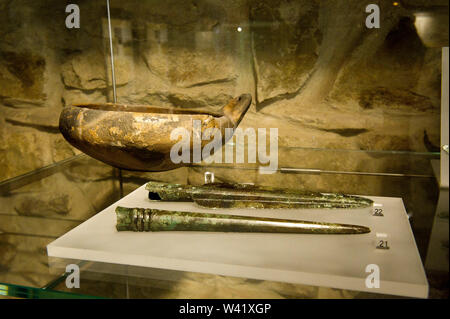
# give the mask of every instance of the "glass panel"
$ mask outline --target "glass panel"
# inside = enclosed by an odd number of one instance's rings
[[[81,267],[81,288],[75,291],[81,296],[122,297],[219,297],[295,297],[317,298],[373,296],[355,292],[210,275],[129,268],[75,260],[49,260],[46,251],[47,244],[150,180],[187,184],[203,184],[205,171],[213,172],[216,182],[236,182],[317,191],[403,198],[421,257],[425,261],[439,194],[435,168],[441,155],[441,48],[448,45],[448,3],[442,0],[387,2],[380,4],[379,27],[368,27],[366,3],[355,0],[348,2],[302,0],[290,1],[147,0],[111,1],[111,39],[107,13],[107,0],[79,2],[80,25],[76,28],[76,13],[57,0],[24,3],[10,0],[0,2],[0,201],[0,284],[0,295],[30,298],[77,297],[65,284],[65,265],[73,262]],[[149,105],[186,112],[208,112],[221,115],[223,106],[234,97],[248,92],[253,99],[235,134],[253,131],[255,138],[232,138],[213,162],[187,163],[182,167],[166,171],[144,172],[117,169],[82,154],[65,140],[59,130],[59,117],[63,107],[75,104],[95,104],[91,109],[106,109],[96,104],[114,101],[114,90],[119,104]],[[434,277],[428,272],[432,297],[448,296],[448,288],[442,288],[442,276]],[[274,174],[263,174],[261,168],[273,164]],[[226,161],[226,149],[233,151],[233,164]],[[244,160],[237,160],[238,146],[243,146]],[[114,55],[113,62],[110,53],[110,38]],[[124,107],[108,106],[123,111]]]
[[[35,173],[31,173],[0,183],[0,256],[0,282],[9,284],[39,288],[46,286],[63,272],[56,274],[50,273],[48,264],[46,246],[51,242],[119,199],[119,183],[116,176],[118,171],[83,154],[66,160],[61,163],[42,168]],[[13,290],[16,294],[20,290]],[[43,297],[49,297],[44,293]]]
[[[111,167],[80,154],[78,150],[67,143],[58,128],[60,113],[64,106],[82,102],[93,103],[106,102],[111,87],[106,66],[108,54],[105,48],[108,39],[103,37],[102,27],[98,20],[105,15],[105,1],[92,1],[78,5],[83,15],[83,28],[73,29],[66,27],[66,5],[58,1],[48,1],[44,4],[0,1],[0,17],[3,23],[0,29],[0,257],[0,282],[4,283],[1,294],[18,297],[34,298],[65,297],[45,290],[38,290],[57,276],[49,273],[47,260],[46,245],[115,201],[119,198],[118,171]]]

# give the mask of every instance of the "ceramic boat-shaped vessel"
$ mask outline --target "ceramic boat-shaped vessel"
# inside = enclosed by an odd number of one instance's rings
[[[162,171],[176,168],[187,164],[182,162],[177,164],[170,159],[170,150],[180,140],[174,140],[170,138],[172,131],[177,128],[185,128],[192,136],[194,120],[200,120],[202,133],[208,128],[219,128],[225,139],[225,129],[237,127],[251,104],[251,94],[245,94],[233,99],[218,112],[201,112],[190,109],[151,106],[145,105],[128,105],[108,103],[100,104],[80,104],[64,108],[60,116],[59,127],[62,134],[70,144],[87,154],[101,161],[116,167],[130,170],[151,171]],[[209,142],[210,141],[202,141],[202,147]]]

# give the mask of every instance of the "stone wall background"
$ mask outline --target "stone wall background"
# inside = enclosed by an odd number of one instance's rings
[[[241,127],[279,127],[279,147],[319,148],[330,149],[429,152],[439,147],[440,79],[440,47],[425,47],[415,28],[413,9],[447,5],[442,1],[405,1],[398,7],[387,1],[381,1],[381,29],[367,29],[364,25],[366,15],[363,3],[334,1],[229,1],[225,3],[212,1],[128,1],[124,3],[112,3],[113,28],[118,101],[124,103],[137,103],[208,109],[219,109],[228,99],[245,92],[252,94],[254,102]],[[0,180],[4,180],[72,156],[78,153],[64,141],[58,130],[58,119],[61,108],[72,103],[112,101],[104,1],[80,1],[81,29],[68,29],[64,27],[66,4],[49,0],[44,4],[23,0],[1,2],[2,26],[0,30]],[[316,159],[293,158],[282,164],[306,167],[317,167]],[[379,166],[372,169],[383,171],[385,167]],[[242,32],[235,30],[240,25]]]
[[[407,0],[394,7],[391,1],[370,1],[381,7],[381,29],[365,29],[365,3],[356,0],[336,1],[301,0],[230,0],[145,1],[131,0],[125,2],[111,1],[118,103],[151,104],[217,110],[231,98],[243,93],[252,93],[253,103],[239,127],[279,127],[280,166],[334,170],[432,174],[428,156],[413,155],[419,152],[437,151],[440,144],[440,68],[442,43],[448,46],[448,2],[441,0]],[[72,103],[112,101],[105,1],[76,1],[81,10],[81,29],[68,29],[64,26],[66,1],[2,0],[0,4],[0,166],[0,182],[80,154],[64,140],[57,128],[61,108]],[[19,227],[24,223],[34,226],[33,218],[56,218],[67,222],[66,226],[47,232],[51,236],[58,236],[98,211],[118,196],[117,171],[94,160],[84,160],[64,171],[0,197],[0,232],[25,231],[41,236],[46,230],[37,226]],[[438,189],[433,179],[366,177],[361,176],[286,174],[260,175],[255,171],[214,168],[216,179],[314,190],[403,197],[409,211],[414,213],[414,230],[421,254],[425,252]],[[0,246],[4,269],[21,269],[11,276],[25,284],[42,285],[46,274],[44,243],[52,240],[28,241],[10,235]],[[203,183],[204,168],[183,168],[168,172],[154,173],[124,172],[124,192],[128,193],[149,179],[177,182]],[[440,14],[447,28],[440,29],[431,44],[422,40],[415,26],[415,11],[432,10]],[[30,253],[39,255],[39,266],[24,263]],[[381,151],[407,151],[400,154],[388,154]]]

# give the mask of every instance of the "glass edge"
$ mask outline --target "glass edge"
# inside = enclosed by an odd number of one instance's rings
[[[54,290],[41,288],[31,287],[19,285],[11,284],[4,283],[0,282],[0,296],[4,297],[8,297],[30,299],[107,299],[105,298],[96,296],[74,293]]]

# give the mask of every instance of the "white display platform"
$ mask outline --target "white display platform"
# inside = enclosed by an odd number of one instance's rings
[[[143,185],[133,192],[51,243],[47,246],[48,256],[125,265],[214,274],[284,282],[422,298],[428,298],[428,284],[403,203],[400,198],[370,197],[377,203],[384,204],[384,217],[372,216],[371,209],[335,210],[295,209],[258,210],[248,209],[202,209],[191,203],[150,201]],[[354,235],[282,234],[252,233],[176,232],[117,232],[115,227],[116,219],[114,210],[118,205],[129,207],[139,207],[230,214],[356,224],[370,227],[372,232],[368,234]],[[380,272],[380,288],[366,288],[366,267],[371,264],[378,265]],[[390,250],[376,249],[376,233],[388,233]]]

